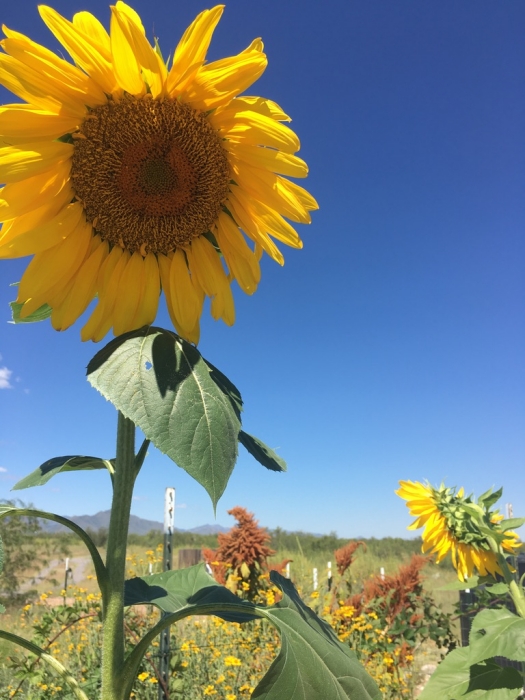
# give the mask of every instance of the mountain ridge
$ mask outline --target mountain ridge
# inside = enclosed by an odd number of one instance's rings
[[[93,515],[81,515],[65,516],[65,517],[84,529],[99,530],[103,528],[109,528],[110,510],[97,512]],[[145,535],[152,531],[163,532],[163,523],[159,521],[145,519],[135,515],[130,515],[129,534]],[[230,529],[218,524],[205,524],[194,528],[184,529],[175,527],[173,532],[185,532],[205,535],[226,532]],[[67,528],[55,522],[41,519],[40,524],[44,532],[52,533],[65,532]]]

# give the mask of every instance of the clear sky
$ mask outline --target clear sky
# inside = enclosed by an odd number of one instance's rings
[[[524,321],[525,185],[525,5],[522,0],[442,0],[438,2],[375,0],[312,2],[301,0],[269,0],[259,3],[231,0],[213,40],[210,59],[238,52],[257,36],[264,38],[270,66],[250,92],[274,99],[291,115],[311,172],[306,184],[321,204],[309,227],[300,226],[304,250],[285,249],[284,269],[266,257],[259,291],[251,298],[234,289],[238,319],[232,329],[213,321],[206,310],[199,349],[237,384],[245,400],[244,427],[276,449],[289,462],[287,474],[269,473],[241,449],[237,467],[217,510],[217,523],[231,525],[227,510],[238,504],[249,508],[265,526],[349,536],[409,536],[407,507],[393,494],[399,479],[445,481],[479,494],[491,485],[504,486],[503,503],[512,501],[515,515],[525,515],[525,325]],[[105,473],[59,475],[46,486],[10,494],[11,485],[50,457],[66,454],[114,455],[115,410],[84,380],[85,365],[100,346],[80,343],[80,322],[64,333],[54,332],[48,322],[24,326],[9,325],[10,283],[19,280],[28,260],[0,261],[0,498],[19,496],[43,509],[69,515],[90,514],[110,507],[109,483]],[[165,486],[177,488],[177,527],[189,528],[215,520],[207,493],[161,453],[152,448],[137,482],[133,513],[142,517],[161,520]],[[141,15],[150,37],[156,34],[167,55],[193,17],[210,4],[138,0],[132,5]],[[1,21],[56,49],[32,2],[20,0],[2,4]],[[57,0],[53,6],[67,16],[86,8],[108,23],[109,9],[99,0]],[[16,101],[0,88],[0,103]],[[164,310],[156,324],[171,327]]]

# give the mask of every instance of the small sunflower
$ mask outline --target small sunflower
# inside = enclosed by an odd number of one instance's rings
[[[110,33],[90,12],[79,12],[69,21],[48,6],[39,6],[40,17],[73,59],[71,64],[22,34],[5,27],[0,56],[0,83],[25,102],[0,106],[0,182],[7,183],[0,191],[0,259],[33,255],[17,290],[23,319],[45,304],[52,308],[51,323],[56,330],[64,330],[76,321],[96,296],[99,300],[81,332],[82,340],[100,341],[112,328],[115,336],[151,323],[156,317],[160,291],[164,292],[171,319],[179,333],[196,344],[204,299],[210,296],[212,316],[232,325],[235,317],[231,283],[234,278],[245,293],[253,294],[260,280],[259,262],[263,251],[282,265],[285,260],[273,239],[298,249],[303,244],[289,221],[307,224],[317,204],[307,191],[285,177],[304,178],[309,170],[297,155],[300,140],[283,122],[291,120],[273,100],[240,95],[264,72],[267,61],[260,38],[255,40],[240,54],[207,64],[204,59],[224,5],[202,12],[187,29],[168,64],[163,59],[157,44],[149,44],[139,15],[121,0],[111,7]]]
[[[522,546],[516,533],[509,531],[504,532],[497,526],[503,517],[496,512],[490,511],[481,498],[477,504],[469,497],[465,497],[463,488],[457,490],[443,486],[437,489],[428,484],[408,481],[400,481],[400,487],[395,493],[406,501],[411,515],[417,518],[408,528],[412,530],[424,527],[422,551],[436,554],[436,562],[440,563],[450,552],[453,564],[461,581],[471,577],[476,570],[481,576],[502,574],[495,552],[491,549],[486,534],[479,529],[481,524],[490,527],[494,534],[494,538],[499,540],[504,551],[511,554]]]

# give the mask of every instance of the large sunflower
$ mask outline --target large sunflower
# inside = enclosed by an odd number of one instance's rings
[[[482,576],[502,573],[495,553],[490,547],[485,533],[479,529],[480,520],[472,514],[477,513],[493,530],[495,537],[499,537],[504,550],[511,554],[521,547],[517,534],[511,531],[501,532],[498,524],[502,517],[484,507],[481,498],[479,504],[475,504],[470,497],[465,498],[463,488],[458,491],[442,486],[438,489],[418,482],[400,481],[400,488],[395,493],[406,501],[411,515],[417,518],[408,528],[412,530],[424,527],[422,551],[436,553],[436,563],[442,561],[450,552],[453,565],[462,581],[469,578],[477,571]]]
[[[20,33],[5,28],[0,57],[0,83],[26,103],[0,106],[0,182],[7,183],[0,191],[0,258],[34,255],[20,282],[17,301],[23,304],[21,316],[26,317],[46,303],[52,308],[51,322],[58,331],[68,328],[84,312],[95,295],[99,300],[81,333],[83,340],[101,340],[112,327],[116,336],[154,321],[162,288],[170,315],[179,334],[197,343],[204,297],[210,297],[212,317],[234,323],[234,305],[230,284],[234,278],[245,292],[252,295],[260,279],[259,259],[264,251],[282,265],[284,259],[273,239],[298,249],[303,244],[289,221],[308,224],[316,202],[304,189],[282,176],[306,177],[307,165],[295,155],[300,146],[296,134],[282,122],[290,119],[275,102],[259,97],[239,97],[264,71],[267,61],[259,38],[238,55],[206,64],[205,58],[213,32],[223,12],[223,5],[202,12],[186,31],[167,65],[157,46],[151,47],[138,14],[121,0],[111,7],[110,33],[90,12],[75,13],[72,23],[47,6],[38,7],[43,21],[72,57],[74,66]]]

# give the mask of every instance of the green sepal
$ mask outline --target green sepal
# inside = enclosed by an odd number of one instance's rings
[[[503,531],[512,530],[519,528],[525,524],[525,518],[511,518],[509,519],[505,519],[496,524],[500,527]]]
[[[51,307],[45,304],[31,314],[24,318],[21,318],[21,310],[24,305],[25,304],[14,301],[10,303],[12,318],[12,323],[16,324],[37,322],[45,320],[51,316],[52,312]]]
[[[63,456],[50,459],[41,465],[35,470],[19,481],[13,486],[12,490],[19,490],[36,486],[40,486],[46,483],[54,476],[59,473],[73,471],[106,469],[112,474],[114,470],[114,466],[115,460],[104,460],[100,458],[87,456]]]
[[[87,366],[88,381],[125,416],[141,428],[146,438],[201,484],[207,490],[215,507],[226,487],[237,458],[239,433],[241,425],[238,415],[224,389],[224,374],[218,379],[195,347],[173,332],[154,327],[146,327],[117,337],[95,355]]]
[[[268,469],[273,471],[280,472],[286,471],[286,462],[264,443],[257,438],[241,430],[239,434],[239,441],[252,456],[261,464]]]
[[[478,503],[482,503],[488,511],[501,497],[503,493],[503,489],[501,488],[492,493],[492,486],[488,491],[484,492],[481,496],[478,497]]]

